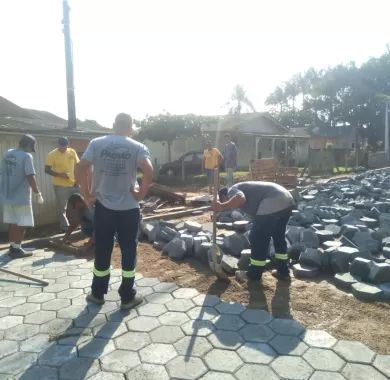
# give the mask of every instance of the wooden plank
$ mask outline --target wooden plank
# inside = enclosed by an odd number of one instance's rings
[[[185,210],[174,212],[164,213],[166,214],[149,215],[142,218],[143,221],[162,220],[166,220],[178,218],[190,215],[194,212],[202,211],[205,212],[209,210],[211,206],[201,206],[203,207],[195,208],[190,208]]]

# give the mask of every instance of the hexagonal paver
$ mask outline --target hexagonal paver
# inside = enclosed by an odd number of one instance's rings
[[[363,344],[357,341],[353,341],[339,340],[333,348],[333,350],[346,360],[351,362],[362,363],[367,363],[367,364],[372,362],[375,355],[373,351]]]
[[[167,303],[165,305],[169,311],[186,312],[190,310],[190,309],[194,307],[194,303],[189,299],[175,299],[171,301],[170,301]]]
[[[154,286],[160,283],[160,281],[156,278],[145,278],[147,277],[136,280],[137,287],[149,287]]]
[[[14,353],[18,351],[18,343],[15,341],[4,340],[0,341],[0,359],[4,357]]]
[[[264,325],[247,325],[240,330],[240,333],[246,341],[251,342],[256,342],[260,343],[267,342],[271,339],[272,339],[275,334],[270,328]]]
[[[86,342],[90,341],[93,337],[92,331],[91,329],[79,328],[71,328],[73,329],[68,329],[64,334],[57,337],[57,343],[62,345],[79,346],[85,342]]]
[[[313,375],[310,378],[310,380],[345,380],[345,377],[338,373],[325,371],[315,371]]]
[[[164,305],[160,304],[155,304],[149,303],[151,304],[146,304],[139,307],[138,310],[139,315],[144,316],[157,317],[165,313],[167,310]]]
[[[5,291],[1,291],[0,294],[0,300],[3,300],[9,298],[14,295],[14,292],[10,291],[6,292]]]
[[[38,379],[51,380],[57,380],[58,378],[57,369],[55,368],[46,367],[42,366],[35,366],[30,368],[25,372],[24,372],[22,376],[23,380],[34,380]]]
[[[280,356],[274,360],[271,364],[271,366],[275,371],[281,378],[285,378],[291,380],[304,380],[309,379],[310,375],[312,374],[313,370],[302,358],[290,356]]]
[[[208,370],[200,358],[184,356],[179,356],[174,359],[167,364],[166,367],[170,376],[173,378],[176,378],[186,380],[198,379],[202,375]]]
[[[179,326],[186,322],[190,319],[185,313],[181,312],[167,312],[162,315],[158,318],[161,324],[166,325],[170,325]]]
[[[78,317],[87,313],[89,311],[85,308],[87,307],[77,305],[67,307],[58,311],[57,316],[60,318],[68,318],[73,319]]]
[[[160,326],[154,330],[149,334],[153,342],[158,343],[175,343],[180,339],[185,336],[184,335],[183,331],[177,326]]]
[[[150,303],[159,304],[164,304],[172,300],[173,300],[172,294],[160,292],[162,293],[154,293],[147,296],[146,297],[146,301]]]
[[[85,379],[99,372],[100,368],[97,360],[86,358],[77,358],[72,359],[60,367],[60,378],[66,380]]]
[[[330,348],[334,346],[336,344],[337,340],[332,336],[325,331],[321,330],[307,330],[301,335],[301,339],[308,345],[313,347],[322,348]]]
[[[70,300],[64,299],[55,299],[50,301],[49,301],[42,304],[42,310],[46,310],[57,311],[63,308],[69,307],[71,303]]]
[[[244,362],[248,363],[259,364],[268,364],[278,355],[272,348],[272,347],[265,343],[246,343],[242,346],[241,346],[237,352]]]
[[[344,377],[349,380],[386,380],[387,378],[370,365],[357,364],[351,363],[347,363],[341,372]]]
[[[73,321],[69,319],[55,319],[47,322],[46,322],[40,326],[40,332],[49,334],[49,335],[53,336],[57,336],[63,333],[67,330],[72,327]]]
[[[99,314],[103,314],[112,312],[116,310],[118,310],[118,304],[115,302],[111,302],[107,301],[103,304],[105,305],[97,305],[92,303],[88,303],[88,307],[87,305],[88,310],[90,313]],[[85,305],[85,301],[84,303],[81,305]]]
[[[10,308],[20,305],[25,304],[26,302],[26,297],[12,297],[2,304],[6,304],[7,307]]]
[[[16,375],[25,371],[34,364],[37,358],[37,354],[33,353],[18,352],[11,355],[7,356],[0,360],[0,365],[1,373],[6,374],[12,375]]]
[[[68,289],[57,293],[57,298],[64,299],[73,299],[84,294],[83,290],[79,289]]]
[[[207,336],[211,334],[212,332],[216,330],[216,329],[213,323],[209,321],[195,320],[190,320],[182,325],[181,327],[185,334],[188,335],[203,336]]]
[[[124,373],[135,367],[137,367],[140,363],[140,361],[137,353],[129,351],[121,350],[115,350],[115,351],[103,357],[101,360],[102,369],[108,371],[119,372]]]
[[[221,302],[220,298],[215,295],[209,294],[199,294],[199,295],[193,298],[192,299],[195,304],[195,305],[205,307],[213,307],[220,303]]]
[[[374,362],[374,366],[387,376],[390,378],[390,355],[377,355]]]
[[[174,345],[169,344],[153,343],[139,351],[139,354],[143,363],[160,364],[165,364],[177,356],[177,353],[173,346]]]
[[[77,352],[75,347],[70,346],[56,345],[52,345],[46,350],[41,354],[38,360],[40,365],[53,366],[59,366],[65,363],[71,359],[77,356]]]
[[[200,380],[236,380],[236,379],[233,375],[226,373],[210,371],[202,377],[201,378]]]
[[[55,279],[67,276],[67,272],[65,271],[52,271],[48,273],[44,273],[43,276],[44,279]]]
[[[28,297],[28,302],[41,303],[42,303],[55,299],[55,294],[51,293],[38,293],[38,294]]]
[[[59,278],[54,281],[58,284],[70,284],[72,282],[80,280],[81,278],[80,276],[76,276],[68,275],[69,276]]]
[[[205,355],[205,361],[208,366],[211,370],[226,372],[230,372],[232,373],[238,369],[243,363],[240,357],[233,351],[217,349],[212,349],[209,353]]]
[[[149,295],[154,293],[153,288],[151,287],[138,287],[137,290],[137,295],[139,295],[143,297],[145,297]]]
[[[196,320],[194,319],[207,320],[211,320],[215,318],[220,315],[218,311],[214,308],[210,307],[203,307],[197,306],[188,311],[187,314],[191,319]]]
[[[7,330],[15,326],[19,325],[23,323],[23,317],[21,316],[6,316],[1,318],[0,319],[0,330]]]
[[[115,339],[115,344],[117,348],[124,350],[128,350],[137,351],[144,347],[148,345],[151,341],[149,334],[140,332],[128,332]]]
[[[190,299],[199,295],[199,292],[194,288],[180,288],[176,290],[171,294],[176,298],[179,299]]]
[[[311,348],[302,356],[313,368],[317,370],[330,371],[339,371],[345,365],[345,361],[340,358],[337,354],[330,350],[317,348]]]
[[[128,379],[137,380],[168,380],[169,378],[168,374],[164,366],[160,365],[148,364],[142,364],[131,370],[126,374]]]
[[[153,287],[155,292],[171,293],[172,292],[179,288],[178,287],[175,283],[161,282],[163,283],[158,284]]]
[[[222,314],[213,321],[217,329],[226,330],[237,331],[242,328],[245,324],[245,323],[240,316],[236,315],[234,315]]]
[[[115,346],[114,345],[113,340],[100,338],[95,338],[85,343],[82,343],[78,348],[78,353],[80,357],[95,358],[97,359],[115,350]]]
[[[47,293],[58,293],[66,289],[69,289],[69,284],[61,284],[58,283],[50,285],[45,288],[44,287],[44,292]]]
[[[7,339],[19,341],[23,341],[39,333],[39,326],[37,325],[33,325],[21,324],[6,330],[5,333],[5,339]]]
[[[222,314],[231,314],[238,315],[242,313],[245,309],[245,308],[242,304],[235,302],[222,302],[215,306],[215,308]]]
[[[158,322],[157,318],[150,317],[146,316],[141,316],[133,319],[127,322],[126,321],[129,330],[132,331],[148,332],[154,329],[159,326],[159,322]]]
[[[269,343],[274,349],[278,354],[285,355],[301,356],[309,347],[298,338],[294,336],[278,335],[272,339]]]
[[[81,289],[88,288],[91,286],[91,280],[89,279],[85,279],[83,280],[75,281],[70,283],[70,288],[77,288]]]
[[[11,313],[11,309],[10,308],[0,307],[0,318],[6,316],[7,316]]]
[[[136,309],[132,309],[128,311],[123,311],[119,309],[118,309],[111,312],[105,314],[108,321],[111,322],[119,322],[124,323],[129,321],[137,317],[138,317],[138,315]]]
[[[280,379],[275,374],[268,366],[256,364],[245,364],[237,371],[236,376],[238,380],[252,380],[259,379],[276,380]]]
[[[210,342],[214,347],[223,349],[228,350],[235,350],[239,348],[244,342],[241,336],[237,333],[233,331],[218,330],[208,337]]]
[[[272,321],[269,326],[277,333],[283,335],[287,335],[298,336],[303,333],[305,329],[304,328],[300,323],[292,319],[280,319],[279,318],[272,320]]]
[[[36,294],[40,294],[42,291],[42,289],[41,288],[27,287],[28,288],[18,290],[14,292],[14,296],[17,297],[21,296],[28,297]]]
[[[118,337],[122,335],[128,331],[125,324],[124,323],[116,322],[108,322],[104,324],[104,325],[96,327],[93,330],[93,334],[97,337],[109,339]]]
[[[29,352],[33,352],[37,353],[41,352],[46,349],[51,345],[54,344],[50,342],[50,336],[47,334],[39,334],[32,337],[21,343],[20,350],[22,351]]]
[[[186,336],[174,344],[174,346],[179,355],[200,357],[202,356],[213,348],[207,339],[203,337],[190,336]]]
[[[41,325],[47,322],[56,318],[56,313],[53,311],[45,311],[41,310],[43,311],[38,311],[33,313],[26,316],[24,320],[24,323],[35,324]]]
[[[266,324],[270,322],[273,318],[270,313],[264,310],[256,309],[247,309],[241,314],[241,318],[245,320],[247,322],[253,324]]]

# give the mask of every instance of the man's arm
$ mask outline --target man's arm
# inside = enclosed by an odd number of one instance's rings
[[[35,175],[31,174],[33,175],[27,175],[26,178],[33,192],[37,194],[40,193],[40,192],[37,185]]]
[[[132,190],[132,192],[135,198],[139,201],[143,199],[146,195],[152,183],[153,179],[153,167],[149,158],[145,158],[141,160],[140,160],[138,164],[139,167],[143,173],[142,182],[140,186],[139,190]]]
[[[82,159],[75,168],[75,173],[76,181],[80,186],[80,190],[87,204],[90,205],[94,202],[94,200],[91,194],[91,170],[92,164],[89,160]]]
[[[217,212],[222,211],[229,209],[234,209],[239,208],[245,204],[246,202],[246,198],[240,195],[236,195],[229,199],[228,201],[224,202],[216,202],[212,204],[211,209],[212,210]]]
[[[45,173],[50,175],[54,177],[60,177],[66,179],[70,178],[69,177],[68,174],[64,173],[59,173],[55,171],[50,167],[52,166],[45,165]]]

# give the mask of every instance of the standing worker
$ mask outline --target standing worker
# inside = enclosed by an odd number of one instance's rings
[[[218,149],[213,146],[209,139],[206,143],[206,148],[203,155],[203,164],[202,162],[203,169],[207,177],[209,188],[209,194],[213,194],[214,174],[215,169],[219,168],[220,164],[222,163],[223,159],[222,155]]]
[[[52,181],[56,198],[57,206],[57,211],[60,223],[61,232],[66,232],[69,226],[69,223],[66,216],[66,208],[68,199],[71,195],[79,192],[75,179],[75,165],[79,162],[79,158],[75,150],[69,147],[69,140],[65,137],[60,137],[58,140],[58,147],[49,153],[47,159],[45,167],[45,172],[53,177]]]
[[[234,171],[237,169],[238,151],[236,144],[232,141],[230,133],[224,135],[225,140],[224,155],[223,155],[226,174],[226,186],[229,187],[233,186],[234,182]]]
[[[129,309],[142,302],[142,297],[136,296],[135,283],[135,274],[137,239],[140,216],[139,201],[144,198],[151,184],[153,176],[153,169],[150,159],[150,154],[146,146],[130,138],[132,131],[132,119],[130,115],[122,113],[117,116],[113,125],[114,134],[98,138],[91,141],[78,166],[76,172],[84,198],[89,206],[95,205],[95,217],[94,221],[95,235],[95,258],[91,293],[87,297],[88,301],[98,304],[104,304],[104,296],[108,290],[110,274],[110,266],[115,234],[117,233],[122,256],[122,282],[118,291],[121,298],[121,309]],[[142,184],[137,188],[137,171],[139,167],[143,173]]]
[[[288,261],[287,246],[285,238],[286,227],[295,203],[293,198],[289,191],[283,187],[277,184],[269,182],[253,181],[248,181],[235,184],[230,189],[222,188],[219,192],[220,201],[213,204],[212,207],[213,211],[222,211],[228,209],[240,208],[243,211],[253,217],[253,225],[249,235],[249,239],[251,246],[251,255],[249,271],[236,271],[237,279],[242,280],[248,279],[253,280],[261,280],[262,275],[266,262],[271,237],[272,237],[275,249],[275,258],[277,270],[272,272],[273,277],[283,280],[290,280],[290,275],[288,265]]]
[[[13,258],[19,258],[33,255],[24,251],[21,245],[24,237],[26,227],[34,227],[34,220],[32,206],[32,198],[31,189],[34,193],[34,197],[38,204],[43,204],[43,199],[41,193],[39,192],[35,177],[35,170],[33,162],[32,152],[35,152],[36,139],[30,135],[23,135],[19,142],[19,148],[8,150],[5,154],[0,167],[0,173],[1,177],[0,186],[0,199],[3,204],[3,222],[9,224],[9,243],[10,241],[9,255]]]

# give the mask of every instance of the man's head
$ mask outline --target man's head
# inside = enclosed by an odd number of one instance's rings
[[[113,126],[114,133],[118,135],[126,136],[130,136],[132,132],[132,126],[133,122],[131,117],[129,114],[121,113],[116,116]]]
[[[227,134],[224,135],[225,142],[227,143],[231,142],[231,135],[227,133]]]
[[[23,135],[19,142],[19,147],[21,148],[28,153],[35,152],[36,138],[29,134],[25,134],[27,135]]]
[[[212,149],[212,144],[211,140],[207,140],[206,143],[206,148],[208,149]]]
[[[219,201],[222,202],[226,202],[228,199],[228,189],[227,187],[223,187],[218,191]]]
[[[58,143],[58,150],[63,153],[66,152],[67,149],[69,145],[69,141],[67,137],[60,137],[58,140],[57,145]]]

